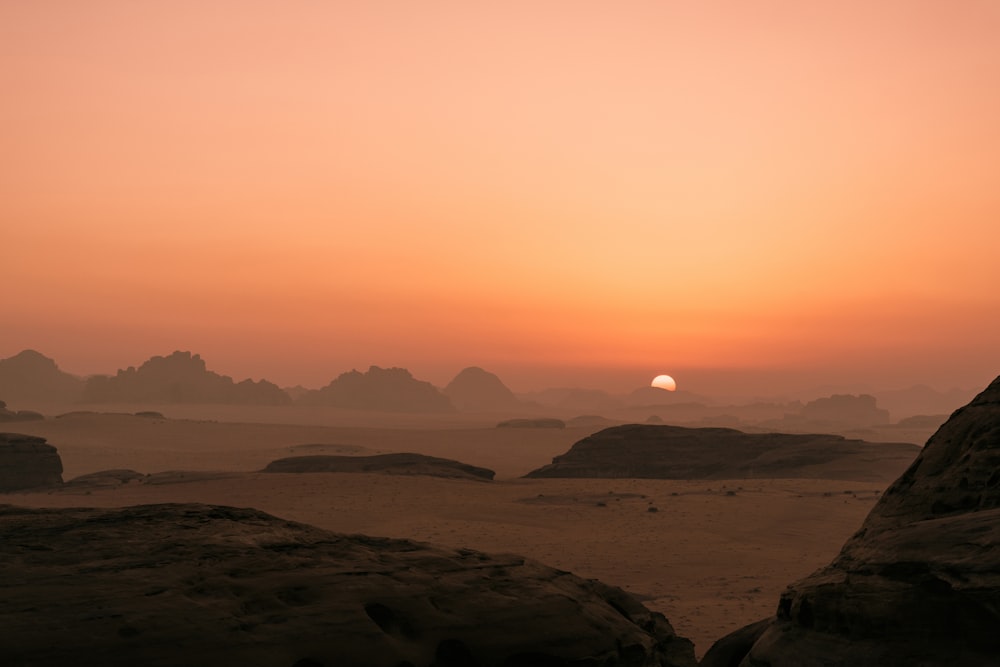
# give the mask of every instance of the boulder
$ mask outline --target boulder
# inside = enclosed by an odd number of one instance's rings
[[[271,461],[262,472],[283,473],[305,473],[328,472],[365,473],[372,472],[392,474],[422,475],[451,478],[459,478],[491,481],[494,477],[494,471],[448,459],[412,453],[392,453],[368,456],[326,455],[313,455],[289,457]]]
[[[785,478],[815,478],[872,481],[891,481],[914,460],[920,448],[908,443],[874,443],[825,434],[808,435],[773,433],[745,433],[731,428],[693,428],[665,425],[630,424],[604,429],[574,444],[567,453],[553,458],[552,463],[528,473],[527,477],[702,479]]]
[[[791,585],[780,599],[776,616],[739,664],[800,667],[848,665],[894,667],[996,666],[1000,655],[1000,377],[966,406],[955,412],[929,440],[917,459],[881,497],[863,524],[830,565]]]
[[[61,485],[63,466],[56,448],[46,443],[45,438],[35,436],[12,433],[0,433],[0,492],[6,492],[41,487]]]
[[[565,665],[696,667],[692,643],[677,636],[663,615],[649,611],[624,591],[513,555],[490,555],[467,549],[450,550],[404,540],[338,534],[276,518],[256,510],[204,505],[151,505],[114,509],[29,509],[0,505],[0,580],[5,583],[0,602],[0,664],[15,667],[31,665],[98,665],[291,667],[295,666],[422,667]]]

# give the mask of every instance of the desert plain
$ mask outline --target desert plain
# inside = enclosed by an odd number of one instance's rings
[[[132,469],[145,476],[124,484],[84,483],[41,492],[3,494],[1,503],[33,507],[117,507],[153,503],[204,503],[256,508],[277,516],[339,532],[410,539],[450,547],[523,555],[557,568],[623,588],[669,619],[679,634],[692,640],[699,656],[724,634],[774,613],[781,592],[791,582],[826,564],[860,525],[881,493],[906,465],[874,470],[870,479],[723,479],[701,480],[622,479],[526,479],[522,477],[602,427],[496,428],[496,415],[390,415],[321,408],[282,408],[143,406],[165,416],[135,416],[136,408],[101,407],[101,412],[71,412],[41,421],[10,424],[8,430],[45,437],[63,458],[64,480],[103,470]],[[261,473],[270,460],[306,454],[368,454],[412,452],[453,459],[496,471],[494,482],[379,473]]]

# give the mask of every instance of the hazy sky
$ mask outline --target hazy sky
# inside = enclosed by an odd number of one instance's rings
[[[177,349],[197,351],[220,373],[317,386],[354,367],[402,366],[441,385],[466,365],[483,365],[518,390],[560,385],[633,387],[665,371],[683,388],[714,393],[833,383],[848,387],[983,386],[1000,372],[1000,7],[995,0],[545,2],[242,0],[7,0],[0,4],[0,281],[4,287],[0,358],[34,347],[76,373],[107,372]]]

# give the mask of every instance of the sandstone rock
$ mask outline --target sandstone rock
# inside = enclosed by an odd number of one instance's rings
[[[262,472],[289,473],[340,472],[358,473],[363,472],[378,472],[392,474],[423,475],[452,478],[461,478],[479,480],[492,480],[495,475],[494,471],[448,459],[412,453],[391,453],[369,456],[314,455],[290,457],[274,460]]]
[[[47,444],[45,438],[13,433],[0,433],[0,492],[5,492],[31,488],[58,485],[62,483],[62,463],[55,447]]]
[[[0,601],[0,664],[12,667],[35,665],[98,665],[290,667],[296,666],[413,667],[592,665],[695,667],[691,643],[677,636],[663,615],[649,611],[624,591],[511,555],[489,555],[470,550],[447,550],[403,540],[341,535],[272,517],[256,510],[202,505],[156,505],[114,509],[26,509],[0,505],[0,579],[5,585]]]
[[[45,419],[43,414],[37,412],[27,410],[15,411],[7,409],[5,401],[0,401],[0,422],[27,421],[36,421]]]
[[[1000,377],[968,405],[958,410],[932,437],[908,470],[888,489],[857,532],[830,565],[791,586],[781,597],[777,615],[740,664],[747,666],[925,666],[996,666],[1000,655]]]
[[[770,433],[747,433],[727,428],[691,428],[675,426],[631,424],[604,429],[578,442],[565,454],[555,457],[552,463],[529,473],[526,477],[641,478],[686,479],[797,478],[819,478],[867,481],[892,480],[913,461],[919,451],[916,445],[901,443],[872,443],[825,434],[809,435]]]
[[[55,361],[33,350],[25,350],[14,356],[0,360],[0,395],[9,400],[31,403],[46,402],[73,402],[80,399],[84,384],[82,379],[60,370]]]
[[[116,487],[141,481],[147,476],[130,469],[112,469],[103,470],[78,476],[66,482],[63,488],[101,488]]]

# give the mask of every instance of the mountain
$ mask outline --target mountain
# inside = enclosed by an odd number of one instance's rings
[[[876,393],[879,404],[890,412],[893,420],[897,421],[910,416],[920,415],[949,414],[970,401],[977,393],[973,390],[952,389],[947,391],[939,391],[925,385],[916,385],[905,389],[880,391]]]
[[[464,369],[444,388],[443,393],[450,398],[452,402],[458,409],[466,411],[479,411],[483,412],[506,411],[520,407],[521,403],[496,375],[477,367],[469,367]]]
[[[93,376],[87,380],[84,392],[84,401],[91,403],[201,403],[267,405],[286,405],[292,401],[278,386],[264,380],[257,382],[247,379],[236,384],[232,378],[207,370],[205,361],[196,353],[176,351],[168,356],[154,356],[140,366],[118,371],[115,376]]]
[[[342,374],[325,387],[303,394],[297,402],[303,405],[310,405],[394,412],[453,412],[455,408],[448,396],[428,382],[416,380],[407,369],[371,366],[365,374],[355,370]]]
[[[727,654],[716,661],[707,653],[703,665],[831,666],[836,665],[899,667],[906,665],[983,667],[996,665],[1000,650],[1000,518],[1000,382],[1000,377],[940,427],[910,466],[884,493],[855,535],[850,538],[830,565],[791,585],[780,598],[776,617],[759,626],[745,628],[729,638]],[[736,643],[742,644],[742,658],[731,651]]]
[[[84,383],[82,379],[60,370],[53,359],[49,358],[34,350],[25,350],[7,359],[0,359],[0,398],[9,402],[74,402],[80,399],[83,391]]]

